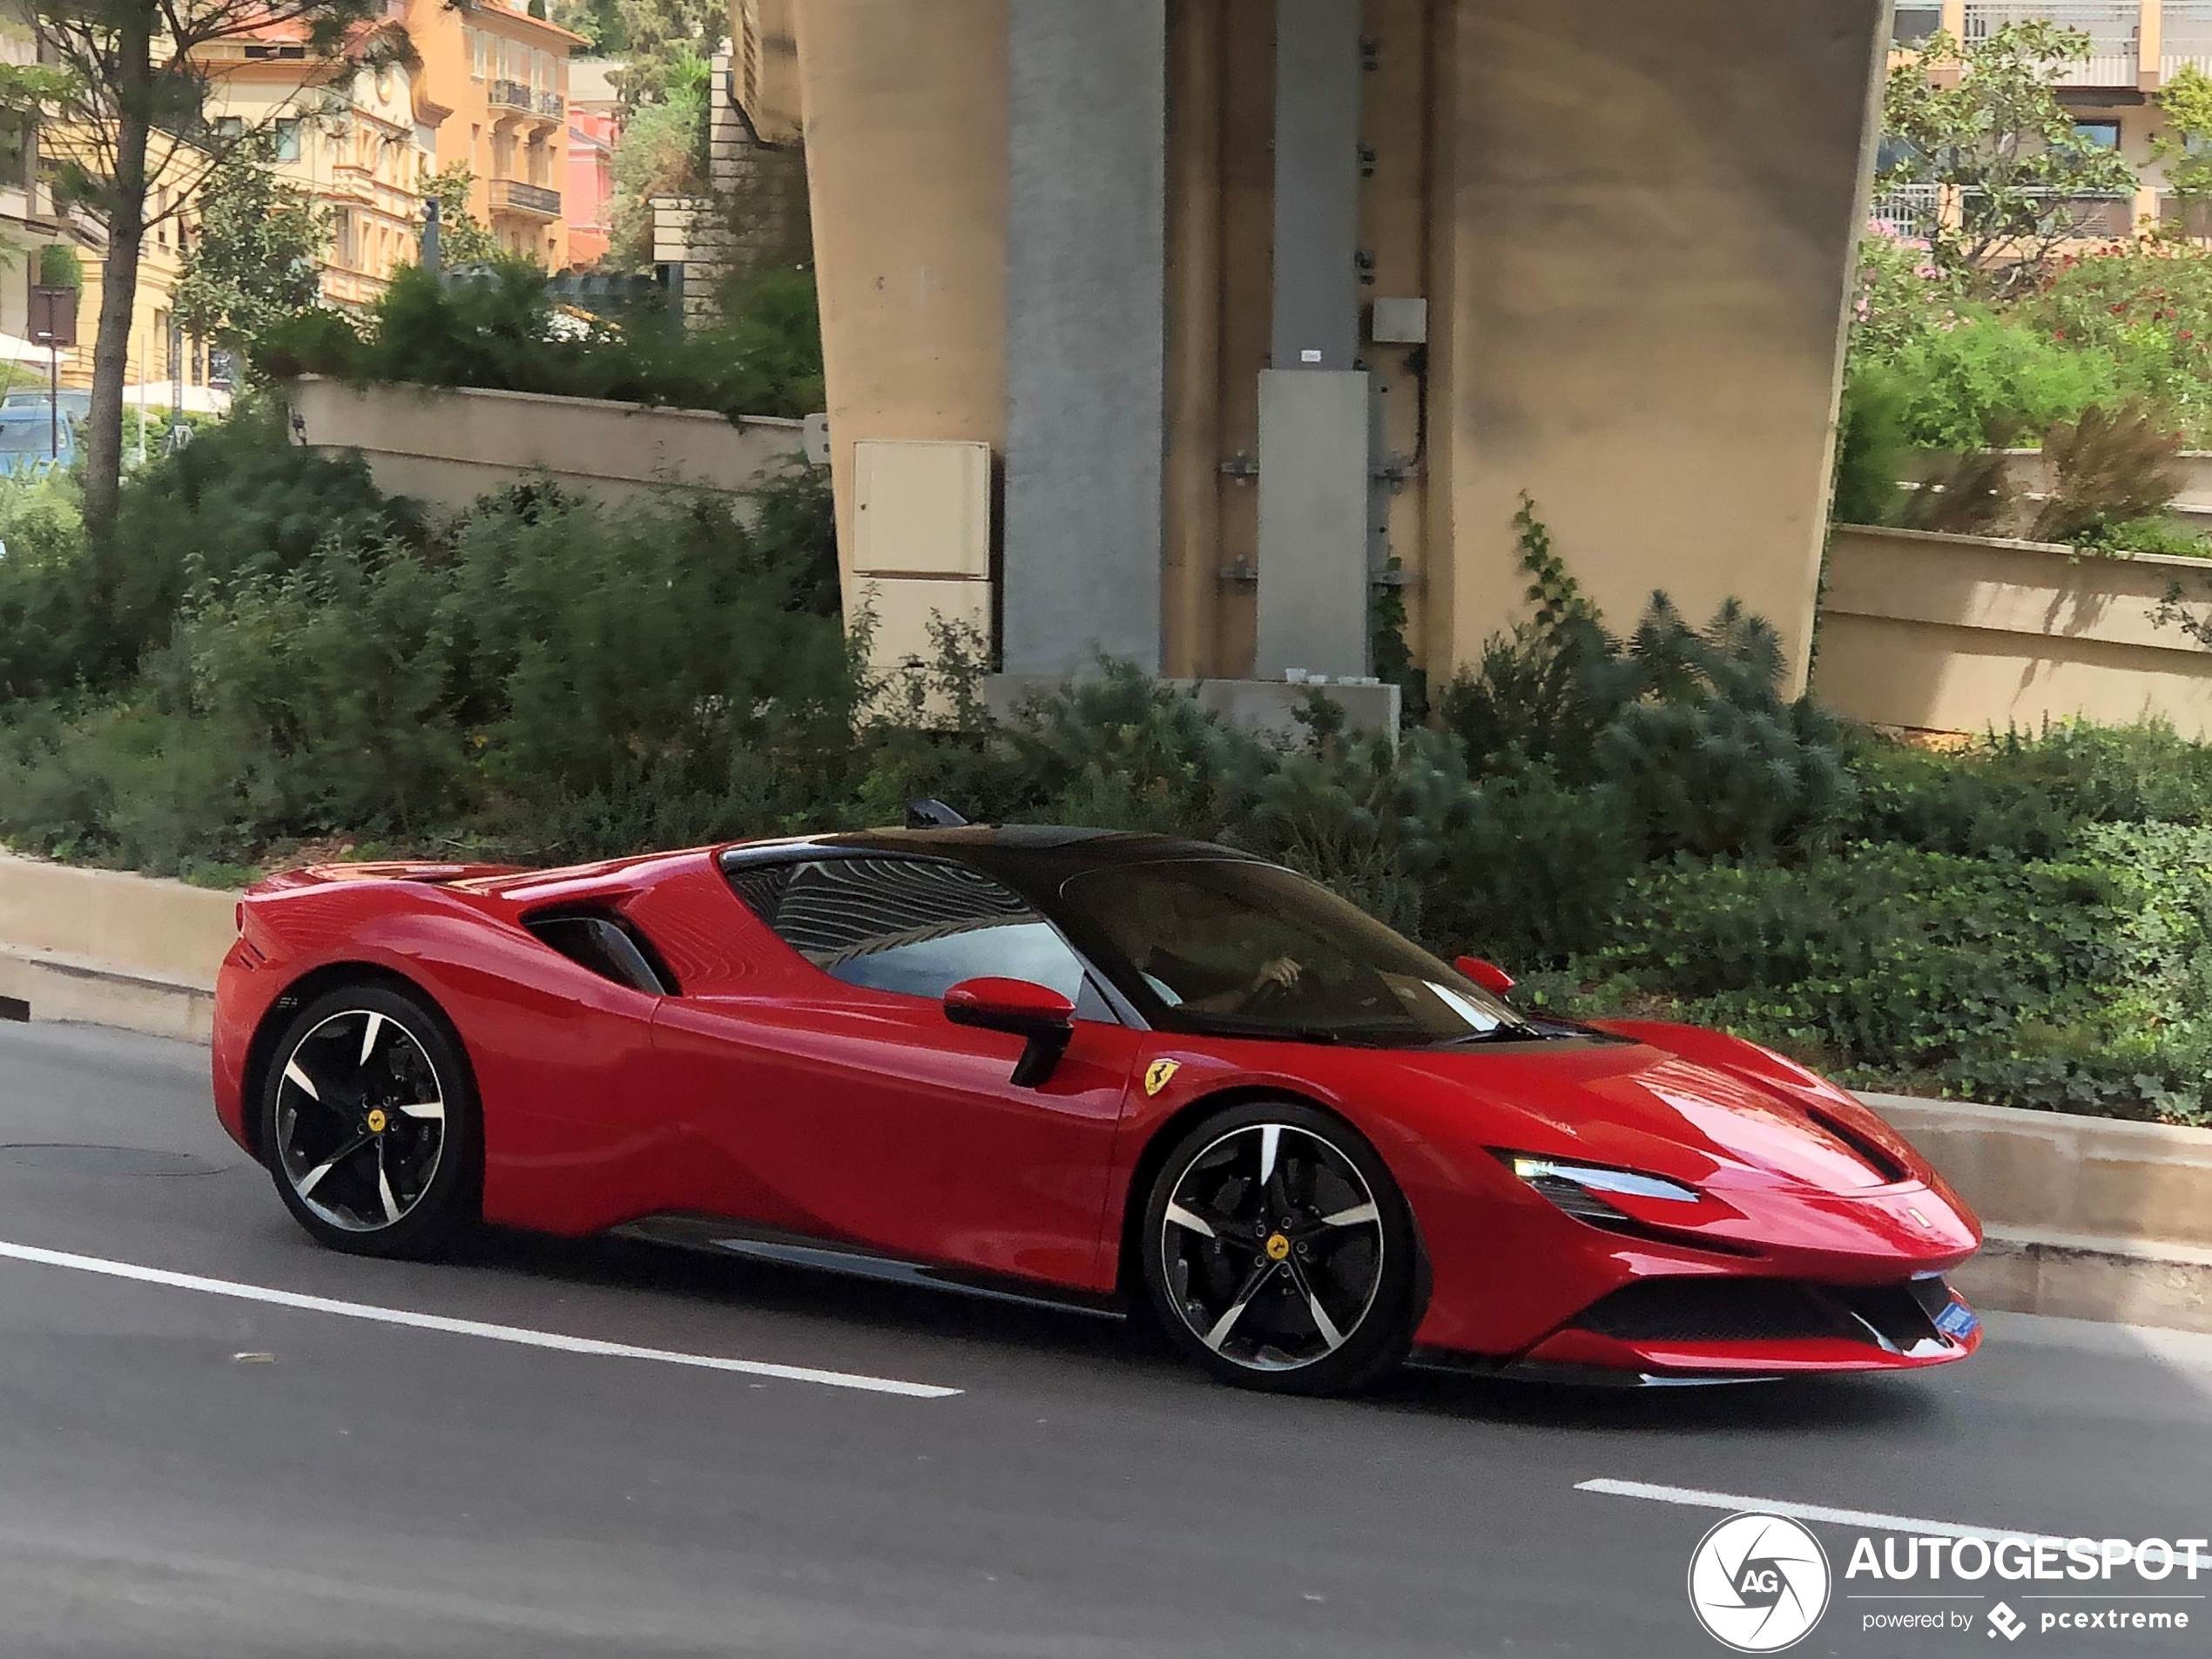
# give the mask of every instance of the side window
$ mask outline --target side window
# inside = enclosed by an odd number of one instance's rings
[[[1047,921],[1019,896],[980,873],[958,865],[900,859],[853,858],[803,864],[791,870],[768,915],[754,894],[745,894],[785,941],[817,966],[849,985],[934,1000],[962,981],[983,976],[1024,980],[1057,990],[1090,1012],[1096,994],[1087,996],[1083,964]]]

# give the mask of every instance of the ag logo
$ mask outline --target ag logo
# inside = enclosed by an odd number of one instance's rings
[[[1146,1070],[1144,1086],[1148,1096],[1156,1097],[1164,1090],[1181,1068],[1180,1062],[1170,1059],[1154,1061]]]
[[[1824,1612],[1831,1595],[1831,1568],[1820,1543],[1806,1528],[1789,1519],[1763,1514],[1738,1514],[1709,1530],[1694,1554],[1689,1576],[1689,1602],[1707,1633],[1730,1649],[1743,1653],[1769,1654],[1789,1649],[1812,1631]]]

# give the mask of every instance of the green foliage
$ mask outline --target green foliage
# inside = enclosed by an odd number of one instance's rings
[[[2207,144],[2212,142],[2212,78],[2194,63],[2187,63],[2165,78],[2152,98],[2164,119],[2163,128],[2152,138],[2152,157],[2161,164],[2167,189],[2191,206],[2212,199],[2212,153],[2208,153]]]
[[[1907,391],[1894,373],[1878,364],[1859,368],[1845,387],[1840,418],[1830,516],[1838,523],[1878,525],[1891,523],[1896,511],[1907,446],[1903,422]]]
[[[273,323],[315,307],[320,289],[317,261],[331,234],[332,215],[315,207],[308,193],[283,181],[274,170],[278,144],[273,131],[250,133],[215,166],[199,190],[198,230],[185,257],[173,301],[174,317],[192,335],[233,344],[253,338]]]
[[[1779,692],[1785,671],[1779,640],[1770,627],[1728,603],[1703,631],[1690,628],[1663,594],[1656,594],[1634,637],[1619,642],[1567,570],[1526,499],[1517,519],[1533,615],[1509,635],[1487,643],[1476,671],[1456,678],[1442,697],[1443,720],[1464,742],[1476,770],[1513,775],[1532,764],[1553,768],[1568,785],[1609,785],[1629,829],[1655,851],[1755,853],[1818,835],[1851,797],[1835,723],[1806,699],[1790,704]]]
[[[1951,328],[1932,330],[1901,348],[1888,362],[1899,398],[1898,418],[1906,441],[1919,447],[1954,451],[2010,443],[2027,433],[2027,442],[2055,422],[2077,419],[2089,407],[2121,401],[2128,377],[2115,355],[2100,347],[2067,343],[1991,315],[1967,318]]]
[[[51,243],[39,246],[35,280],[39,286],[82,291],[84,276],[82,263],[74,249],[63,243]]]
[[[821,334],[813,280],[802,272],[772,273],[752,282],[721,320],[684,331],[665,313],[648,307],[620,326],[584,327],[553,306],[543,272],[527,261],[502,258],[481,279],[448,282],[413,266],[401,269],[379,300],[366,332],[334,312],[317,311],[278,325],[258,341],[257,363],[272,378],[314,372],[360,381],[480,387],[713,410],[732,415],[802,415],[822,407]]]
[[[704,59],[686,52],[675,61],[664,82],[634,108],[624,127],[610,163],[614,185],[610,260],[618,268],[643,272],[652,265],[652,198],[658,196],[698,196],[707,185],[705,149],[709,104],[709,69]]]
[[[470,206],[475,179],[466,160],[457,160],[435,172],[428,182],[427,192],[439,206],[439,253],[441,264],[447,268],[495,263],[503,253],[493,233],[474,217]]]
[[[2135,172],[2120,154],[2079,133],[2056,89],[2068,69],[2087,59],[2092,44],[2086,34],[2041,20],[2008,24],[1980,39],[1962,43],[1939,30],[1893,67],[1885,91],[1885,130],[1898,159],[1883,176],[1883,184],[1935,184],[1956,192],[1959,220],[1935,232],[1929,248],[1933,262],[1969,289],[2001,291],[2034,280],[2061,243],[2080,233],[2068,198],[2132,193]]]
[[[2156,516],[2114,521],[2103,517],[2064,539],[2083,551],[2101,554],[2141,553],[2196,558],[2212,558],[2212,542],[2175,519]]]

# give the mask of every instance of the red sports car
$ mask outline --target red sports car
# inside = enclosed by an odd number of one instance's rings
[[[966,827],[840,835],[694,851],[548,873],[415,865],[322,868],[276,878],[247,894],[219,981],[213,1060],[218,1113],[314,1238],[353,1252],[428,1254],[476,1220],[577,1236],[609,1230],[681,1244],[1127,1309],[1149,1302],[1177,1345],[1221,1379],[1314,1393],[1354,1387],[1405,1359],[1590,1380],[1693,1380],[1914,1368],[1963,1359],[1979,1344],[1979,1321],[1942,1278],[1980,1243],[1967,1206],[1905,1142],[1848,1093],[1752,1043],[1683,1025],[1571,1022],[1514,1009],[1501,971],[1469,958],[1451,968],[1293,872],[1217,846],[1094,830]]]

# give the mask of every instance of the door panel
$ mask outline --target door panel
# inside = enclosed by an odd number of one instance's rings
[[[822,981],[826,994],[801,998],[682,998],[664,1003],[655,1031],[657,1062],[667,1098],[691,1124],[691,1142],[716,1163],[732,1217],[907,1257],[1088,1289],[1110,1286],[1114,1264],[1101,1243],[1108,1175],[1139,1035],[1116,1024],[1079,1020],[1068,1053],[1043,1089],[1016,1089],[1009,1079],[1023,1045],[1019,1038],[952,1025],[936,1001]]]

